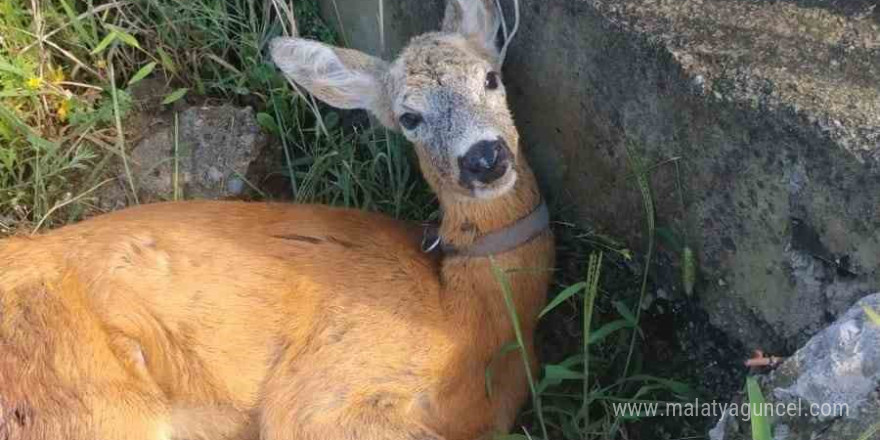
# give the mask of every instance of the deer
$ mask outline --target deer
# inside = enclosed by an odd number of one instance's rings
[[[529,394],[526,364],[520,354],[501,350],[517,336],[497,274],[504,271],[532,370],[537,367],[534,337],[539,312],[545,304],[554,260],[554,238],[536,179],[524,157],[499,71],[498,10],[482,0],[449,0],[441,30],[414,37],[391,64],[361,52],[294,37],[278,37],[270,42],[270,55],[283,74],[322,101],[339,108],[367,110],[388,129],[400,131],[413,144],[421,171],[438,199],[443,218],[434,230],[376,213],[321,205],[231,201],[182,201],[142,205],[104,214],[31,237],[13,237],[0,241],[0,440],[185,440],[213,439],[316,440],[475,440],[510,431]]]

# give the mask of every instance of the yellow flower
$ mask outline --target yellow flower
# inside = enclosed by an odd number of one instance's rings
[[[66,121],[69,114],[70,103],[70,99],[63,99],[59,104],[56,111],[57,116],[60,121]]]
[[[51,81],[53,84],[57,84],[62,82],[66,80],[66,78],[63,70],[60,66],[51,70]]]
[[[37,90],[42,86],[43,82],[42,78],[38,77],[30,77],[26,82],[26,87],[32,90]]]

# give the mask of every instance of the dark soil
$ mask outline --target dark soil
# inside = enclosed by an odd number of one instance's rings
[[[638,338],[629,375],[640,374],[678,381],[689,385],[696,393],[690,400],[729,402],[743,387],[746,371],[743,362],[749,355],[743,347],[732,341],[710,324],[708,316],[699,306],[697,298],[689,298],[680,293],[680,268],[671,261],[679,261],[662,249],[653,259],[646,297],[654,299],[645,302],[640,320],[643,338]],[[594,307],[593,330],[605,322],[621,318],[612,302],[621,300],[634,311],[639,297],[644,256],[635,252],[630,261],[606,249],[600,282],[600,292]],[[541,321],[537,337],[542,364],[557,363],[582,350],[582,302],[580,298],[561,306]],[[587,231],[577,230],[569,226],[558,226],[556,230],[558,251],[558,271],[551,297],[572,283],[585,279],[588,256],[603,240]],[[658,440],[705,436],[716,420],[710,417],[655,417],[629,423],[622,428],[630,439]],[[596,365],[591,365],[591,382],[607,385],[620,378],[631,334],[622,330],[591,350],[591,359],[596,359]],[[672,393],[660,393],[647,397],[663,401],[676,400]],[[579,382],[570,391],[580,393]],[[521,422],[528,426],[531,421],[527,417]]]

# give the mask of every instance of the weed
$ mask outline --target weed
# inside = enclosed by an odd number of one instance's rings
[[[772,436],[770,426],[770,416],[766,414],[765,403],[765,399],[756,378],[749,376],[746,385],[749,404],[749,412],[751,415],[751,428],[753,440],[772,440]]]
[[[648,180],[648,170],[645,169],[640,157],[638,156],[629,140],[625,144],[628,159],[635,175],[642,198],[645,212],[648,240],[648,249],[645,255],[645,264],[640,292],[639,301],[636,306],[635,325],[637,329],[640,318],[643,303],[647,286],[649,273],[654,250],[655,240],[655,214],[653,198]],[[639,333],[635,330],[632,334],[627,356],[623,370],[622,377],[626,377],[629,371],[632,357],[636,343],[636,339]]]
[[[863,309],[866,314],[871,321],[876,325],[880,325],[880,315],[877,311],[872,308],[867,306],[863,306]]]
[[[413,155],[403,139],[380,129],[343,130],[338,112],[328,110],[323,117],[318,104],[294,91],[265,55],[267,42],[284,31],[285,24],[270,3],[241,0],[201,0],[189,2],[154,0],[88,2],[12,0],[0,6],[0,145],[0,217],[9,232],[17,226],[39,221],[42,228],[78,219],[90,206],[93,196],[77,197],[77,188],[92,188],[107,175],[113,162],[121,163],[130,203],[138,203],[138,189],[126,158],[130,147],[124,124],[133,104],[128,88],[151,76],[163,80],[174,90],[162,99],[163,106],[205,95],[225,100],[237,100],[257,108],[259,124],[281,141],[284,167],[272,171],[290,181],[289,197],[297,201],[321,202],[383,211],[400,218],[427,218],[435,213],[436,203],[415,169]],[[301,35],[335,44],[337,36],[319,20],[315,1],[297,2],[296,17]],[[247,182],[257,194],[266,195],[259,182]],[[177,179],[172,200],[184,196]]]
[[[627,154],[644,202],[648,247],[637,287],[617,294],[604,289],[599,277],[607,263],[612,270],[620,265],[615,262],[631,260],[631,252],[613,240],[592,232],[572,234],[571,228],[560,228],[563,248],[578,244],[586,249],[574,249],[566,258],[586,267],[586,275],[583,281],[572,281],[550,300],[538,316],[543,320],[580,320],[579,351],[572,346],[567,347],[568,356],[558,361],[545,363],[533,397],[533,405],[519,420],[534,432],[546,430],[543,438],[574,440],[625,438],[628,424],[642,420],[652,415],[633,411],[621,411],[628,403],[659,404],[693,398],[695,394],[687,384],[642,373],[639,365],[635,361],[639,338],[645,338],[639,327],[641,310],[648,285],[654,247],[654,235],[658,233],[654,224],[654,206],[648,179],[650,169],[643,165],[632,144],[626,144]],[[620,285],[620,271],[612,275],[611,285]],[[565,269],[557,277],[557,281],[565,285]],[[502,438],[526,438],[518,434]],[[588,260],[582,261],[579,255],[589,255]],[[694,276],[684,272],[685,281]],[[569,316],[563,316],[563,309],[568,309]],[[632,279],[623,284],[634,284]],[[529,438],[539,438],[530,433]],[[612,257],[605,260],[606,253]]]
[[[124,3],[110,2],[80,14],[68,1],[52,2],[10,0],[0,7],[0,102],[0,217],[12,225],[39,221],[40,225],[54,223],[50,215],[83,202],[86,198],[72,195],[77,187],[93,188],[106,161],[99,159],[106,154],[107,139],[121,138],[120,122],[130,108],[130,97],[126,92],[112,87],[115,62],[129,59],[129,53],[140,48],[134,36],[114,24],[119,20],[118,10]]]

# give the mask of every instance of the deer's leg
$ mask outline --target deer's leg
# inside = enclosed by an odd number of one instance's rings
[[[91,309],[87,296],[75,278],[69,277],[59,280],[41,281],[5,290],[0,286],[0,404],[0,439],[9,440],[172,440],[172,434],[164,398],[158,388],[139,373],[137,353],[128,351],[133,345],[122,343],[111,335]]]
[[[93,438],[127,440],[169,440],[181,438],[175,435],[166,407],[161,401],[155,400],[144,394],[128,392],[124,392],[116,395],[111,394],[105,395],[98,401],[92,401],[92,407],[91,416],[95,434]]]
[[[328,439],[351,440],[445,440],[442,436],[417,422],[406,420],[393,410],[383,413],[372,408],[350,408],[346,411],[318,414],[309,408],[308,397],[304,396],[300,398],[294,397],[302,405],[285,405],[267,404],[261,415],[261,440],[323,440]]]
[[[444,438],[409,415],[410,400],[405,392],[383,391],[370,388],[370,379],[364,377],[361,383],[353,382],[351,378],[360,376],[346,371],[345,367],[323,364],[320,360],[300,359],[296,363],[282,359],[276,366],[266,382],[260,412],[261,440],[444,440]]]

